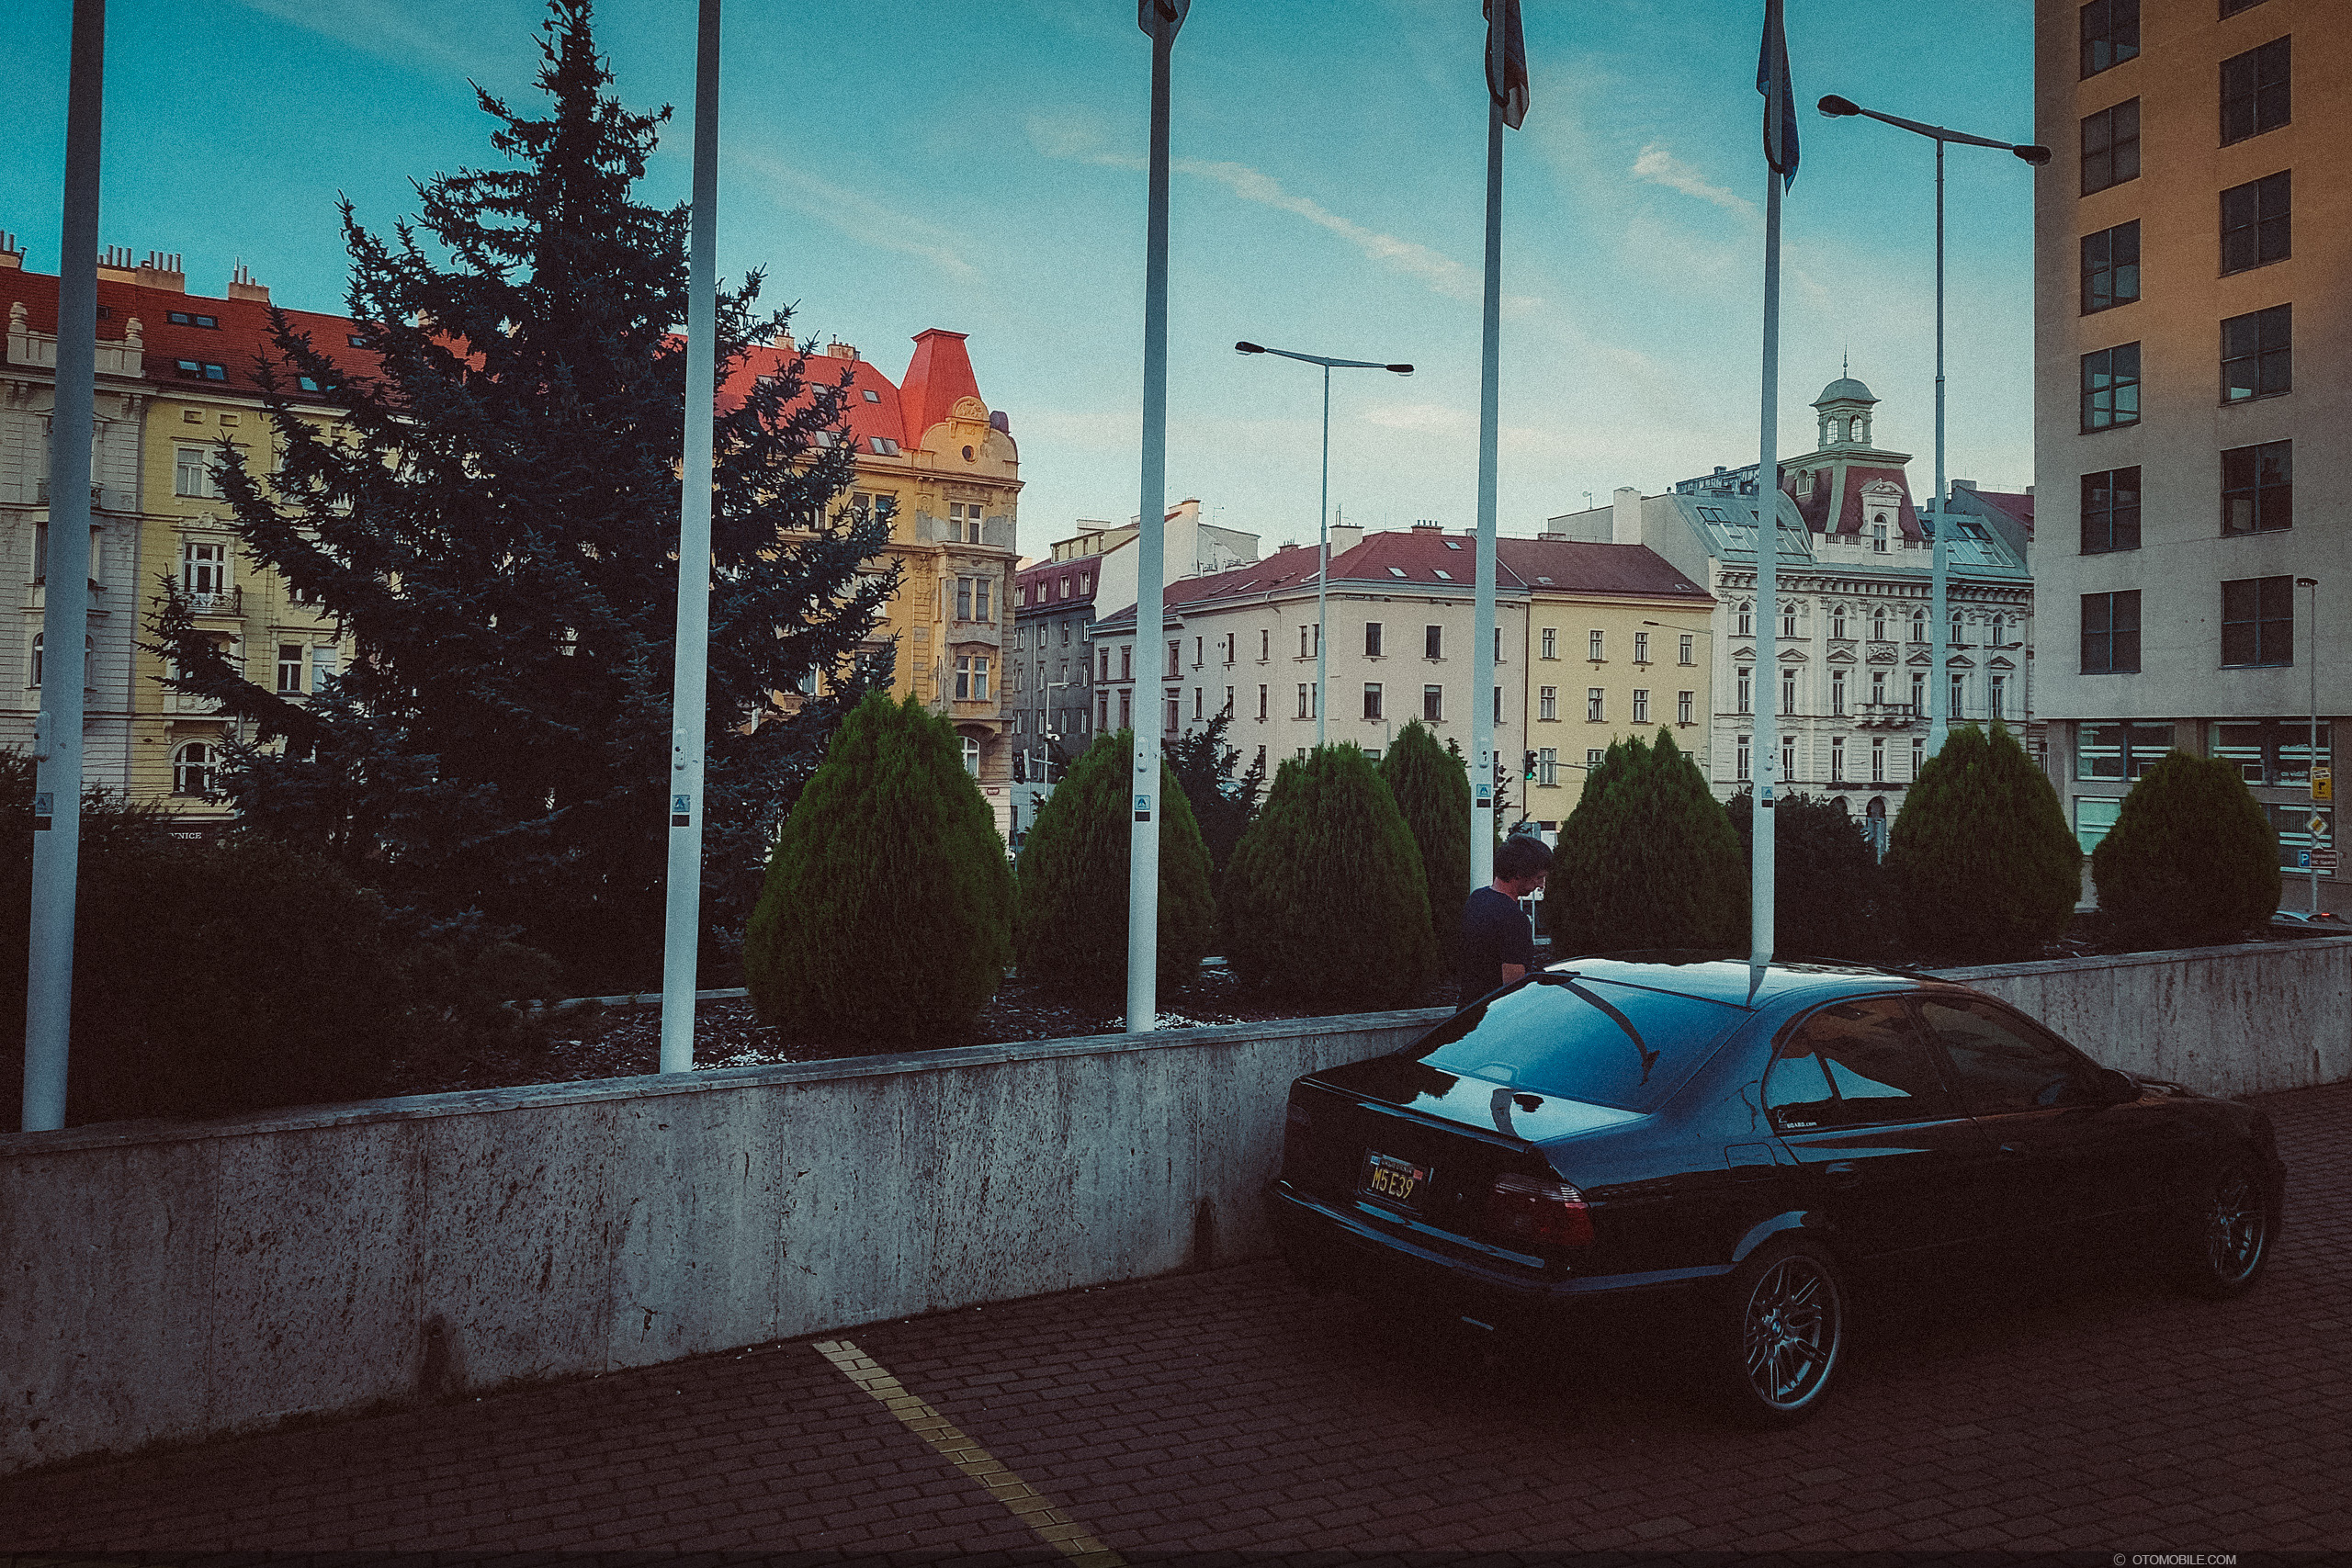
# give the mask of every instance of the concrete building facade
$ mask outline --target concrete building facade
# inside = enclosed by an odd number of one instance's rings
[[[2043,0],[2037,6],[2037,137],[2056,154],[2039,180],[2036,212],[2036,444],[2047,505],[2041,581],[2067,641],[2042,678],[2039,702],[2052,725],[2046,762],[2085,850],[2097,846],[2134,779],[2172,748],[2233,760],[2278,829],[2290,906],[2309,897],[2300,871],[2337,846],[2332,806],[2312,800],[2313,660],[2317,660],[2318,765],[2332,766],[2332,723],[2352,707],[2352,541],[2342,502],[2352,466],[2352,30],[2340,0],[2122,0],[2093,6]],[[2344,885],[2331,874],[2320,891],[2322,908],[2339,908]]]

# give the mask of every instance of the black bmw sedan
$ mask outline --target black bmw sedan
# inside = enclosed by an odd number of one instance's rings
[[[1755,1425],[1786,1425],[1815,1411],[1836,1379],[1848,1336],[1850,1279],[1971,1247],[2098,1239],[2148,1250],[2191,1292],[2225,1298],[2253,1285],[2278,1233],[2284,1179],[2267,1117],[2256,1109],[2104,1067],[2003,1002],[1966,987],[1903,972],[1809,964],[1771,964],[1681,954],[1635,954],[1556,963],[1481,998],[1402,1052],[1301,1077],[1291,1090],[1282,1175],[1269,1193],[1292,1268],[1308,1285],[1430,1302],[1481,1327],[1527,1327],[1587,1306],[1673,1293],[1695,1309],[1711,1378],[1736,1415]]]

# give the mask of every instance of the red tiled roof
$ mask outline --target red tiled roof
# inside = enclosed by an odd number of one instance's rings
[[[918,443],[933,426],[947,418],[955,403],[964,397],[979,398],[975,377],[965,345],[967,334],[933,327],[914,336],[916,347],[903,382],[904,398],[912,440]]]
[[[1883,479],[1895,484],[1901,491],[1895,520],[1902,536],[1913,539],[1926,538],[1908,490],[1907,476],[1903,468],[1880,466],[1846,465],[1843,469],[1844,486],[1834,530],[1838,534],[1861,536],[1865,522],[1862,491],[1868,484]],[[1839,466],[1834,464],[1815,470],[1815,488],[1810,495],[1798,497],[1793,492],[1794,476],[1784,477],[1783,485],[1812,532],[1828,531],[1826,511]]]
[[[131,318],[141,321],[144,368],[150,379],[161,385],[258,392],[253,371],[257,355],[278,358],[270,326],[270,305],[257,300],[215,299],[100,277],[97,283],[99,340],[122,343]],[[313,349],[344,370],[363,373],[374,370],[377,357],[348,344],[355,323],[342,316],[288,309],[284,312],[296,331],[309,333]],[[58,280],[54,276],[9,268],[0,272],[0,308],[20,301],[27,307],[27,327],[36,333],[53,334],[57,328]],[[182,377],[175,369],[177,360],[222,366],[223,379]],[[173,311],[215,318],[217,329],[171,323],[167,316]]]
[[[1972,491],[1980,500],[2016,519],[2024,526],[2029,536],[2032,533],[2035,513],[2035,496],[2030,492],[2000,492],[1979,489]]]
[[[1517,538],[1498,538],[1498,565],[1532,586],[1556,591],[1689,599],[1695,604],[1713,604],[1713,596],[1646,546]]]
[[[1045,562],[1023,570],[1016,577],[1016,611],[1091,603],[1099,581],[1100,557],[1088,557],[1071,560]],[[1022,591],[1038,591],[1026,598]]]
[[[866,359],[836,356],[811,350],[803,375],[810,386],[837,384],[845,369],[851,377],[844,404],[852,434],[864,456],[872,454],[872,439],[880,436],[903,446],[908,444],[899,389]],[[718,405],[723,411],[739,406],[760,377],[780,374],[797,352],[770,344],[752,348],[735,365],[719,387]],[[811,394],[804,389],[803,401]]]

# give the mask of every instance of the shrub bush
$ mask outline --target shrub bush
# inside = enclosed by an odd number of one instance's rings
[[[2080,895],[2080,852],[2049,779],[1997,720],[1989,734],[1974,725],[1953,727],[1942,750],[1928,761],[1910,788],[1891,830],[1884,868],[1890,893],[1900,903],[1914,948],[1963,962],[2000,962],[2030,958],[2065,930]]]
[[[1885,956],[1889,946],[1883,917],[1882,869],[1864,826],[1837,798],[1791,794],[1782,795],[1774,807],[1774,953],[1776,956],[1874,959]],[[1724,807],[1739,840],[1743,864],[1751,866],[1753,790],[1742,789]]]
[[[844,719],[782,829],[745,936],[746,987],[762,1019],[801,1034],[920,1043],[963,1034],[998,988],[1012,956],[1012,880],[1004,848],[977,783],[964,768],[954,726],[910,696],[897,705],[876,691]]]
[[[1341,743],[1315,748],[1305,761],[1283,761],[1264,806],[1236,850],[1226,881],[1230,958],[1245,986],[1293,995],[1319,1009],[1400,1008],[1416,1002],[1436,974],[1439,958],[1431,935],[1426,884],[1419,851],[1386,784],[1356,745]]]
[[[2277,837],[2265,811],[2247,790],[2236,764],[2222,759],[2201,759],[2176,750],[2148,771],[2132,785],[2115,822],[2093,852],[2092,866],[2100,908],[2121,941],[2165,946],[2186,946],[2226,941],[2265,924],[2278,904],[2281,882]]]
[[[1745,946],[1747,919],[1747,874],[1732,824],[1694,762],[1663,728],[1653,744],[1635,738],[1613,743],[1589,775],[1577,804],[1561,829],[1542,908],[1558,954],[1657,948],[1733,949]]]
[[[1124,730],[1102,735],[1074,761],[1042,806],[1019,859],[1016,958],[1023,976],[1046,977],[1091,993],[1115,993],[1125,986],[1128,953],[1130,865],[1134,820],[1129,799],[1134,736]],[[1211,859],[1191,806],[1171,768],[1162,764],[1157,978],[1163,988],[1194,980],[1216,929],[1211,892]]]
[[[1458,756],[1449,755],[1424,724],[1415,718],[1396,733],[1378,767],[1418,847],[1426,884],[1434,949],[1442,962],[1459,951],[1461,913],[1470,894],[1470,828],[1471,796],[1467,774]]]

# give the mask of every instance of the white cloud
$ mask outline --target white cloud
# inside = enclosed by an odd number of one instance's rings
[[[405,65],[432,64],[485,82],[492,76],[491,57],[476,47],[485,32],[481,7],[475,0],[241,0],[248,8],[376,56]]]
[[[873,247],[929,260],[944,271],[960,277],[973,276],[978,269],[955,248],[951,230],[890,208],[856,190],[842,186],[799,168],[764,150],[738,146],[728,151],[729,163],[763,181],[776,197],[796,210],[826,222],[850,237]]]
[[[1713,204],[1748,220],[1758,216],[1754,204],[1725,188],[1709,182],[1699,171],[1657,142],[1646,144],[1635,158],[1630,172],[1638,177]]]

